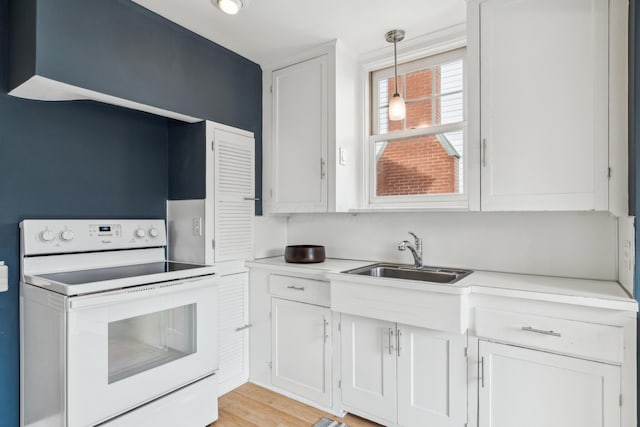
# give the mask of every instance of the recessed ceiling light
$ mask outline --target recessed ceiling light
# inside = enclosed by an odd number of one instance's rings
[[[236,15],[243,6],[242,0],[211,0],[217,7],[225,13],[231,15]]]

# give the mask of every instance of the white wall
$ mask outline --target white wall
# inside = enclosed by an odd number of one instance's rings
[[[326,246],[327,257],[411,263],[411,253],[397,251],[397,242],[412,239],[406,232],[411,230],[423,238],[425,264],[520,273],[611,280],[617,280],[617,219],[605,213],[542,212],[538,213],[373,213],[351,214],[299,214],[288,217],[288,244],[320,244]]]
[[[254,256],[256,259],[274,256],[283,255],[287,241],[287,217],[283,216],[256,216],[254,219]]]

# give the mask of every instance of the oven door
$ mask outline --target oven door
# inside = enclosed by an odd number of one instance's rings
[[[111,418],[211,374],[217,369],[217,286],[213,275],[204,278],[162,283],[85,296],[70,298],[68,313],[67,356],[68,365],[67,388],[68,427],[93,425]],[[210,396],[213,402],[218,396]]]

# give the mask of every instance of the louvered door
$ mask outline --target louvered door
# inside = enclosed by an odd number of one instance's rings
[[[214,130],[214,237],[215,241],[214,256],[215,263],[227,261],[253,259],[253,223],[255,200],[254,181],[254,139],[249,137],[218,129]]]
[[[240,273],[221,277],[218,287],[218,317],[219,355],[219,369],[218,373],[219,393],[223,394],[242,384],[248,380],[248,280],[248,273]]]

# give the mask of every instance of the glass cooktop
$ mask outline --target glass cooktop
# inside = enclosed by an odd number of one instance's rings
[[[185,272],[189,276],[198,276],[197,271],[190,271],[206,267],[201,265],[175,262],[154,262],[151,263],[123,266],[75,271],[49,274],[40,274],[39,277],[43,279],[68,285],[78,285],[96,282],[108,281],[160,274],[165,273]],[[203,275],[209,273],[203,272]]]

